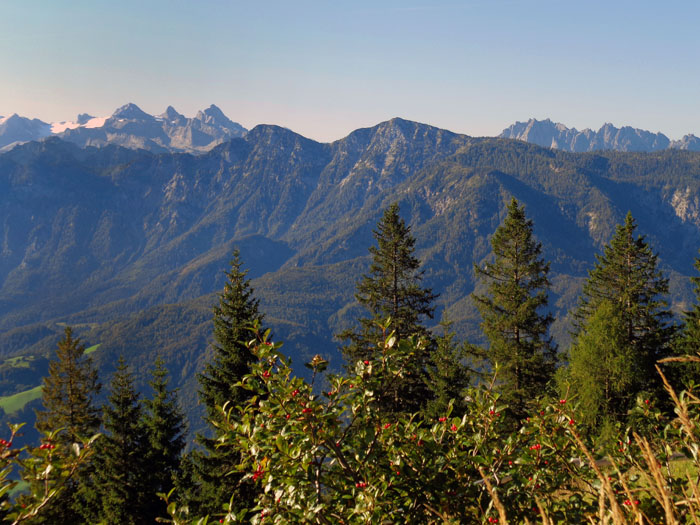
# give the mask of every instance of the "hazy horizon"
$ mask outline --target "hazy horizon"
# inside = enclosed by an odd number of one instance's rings
[[[145,4],[129,0],[120,3],[80,0],[66,4],[38,0],[1,4],[0,66],[4,79],[0,86],[0,115],[17,114],[50,122],[73,120],[79,112],[104,117],[129,101],[151,114],[160,114],[169,104],[188,117],[214,103],[230,118],[248,128],[263,123],[282,125],[312,139],[326,142],[340,139],[355,129],[370,126],[397,116],[474,136],[494,136],[516,121],[550,118],[569,127],[598,129],[606,122],[660,132],[672,139],[700,131],[699,72],[694,66],[700,58],[700,45],[695,26],[700,5],[687,1],[665,3],[620,1],[613,4],[595,1],[580,5],[544,0],[526,3],[513,0],[491,1],[380,2],[359,1],[348,5],[307,0],[292,4],[278,1],[254,4],[218,1],[153,0]]]

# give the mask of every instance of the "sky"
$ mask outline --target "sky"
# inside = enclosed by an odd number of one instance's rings
[[[161,114],[169,104],[188,117],[215,103],[233,120],[249,128],[261,123],[282,125],[312,139],[327,142],[397,116],[476,136],[495,136],[515,121],[549,118],[572,127],[597,129],[607,122],[663,132],[672,139],[700,131],[700,1],[555,0],[352,0],[249,0],[0,0],[0,117],[15,113],[48,122],[74,120],[79,112],[103,117],[130,101],[148,113]]]

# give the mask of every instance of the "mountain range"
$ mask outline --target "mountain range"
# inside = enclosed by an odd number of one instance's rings
[[[498,137],[521,140],[542,146],[572,152],[586,152],[604,150],[639,152],[650,152],[668,149],[675,149],[695,151],[700,151],[700,139],[692,134],[685,135],[682,139],[672,141],[665,135],[661,133],[654,133],[636,128],[625,126],[618,128],[609,123],[604,124],[598,131],[587,129],[580,131],[575,128],[569,128],[562,124],[553,122],[549,119],[541,120],[531,119],[526,122],[517,122],[504,130]]]
[[[208,151],[217,145],[232,138],[244,136],[247,130],[240,125],[232,121],[215,105],[197,113],[194,118],[188,118],[178,112],[170,105],[162,115],[153,116],[146,113],[132,102],[119,108],[109,117],[100,118],[81,113],[74,122],[45,123],[37,119],[29,119],[15,114],[6,118],[0,117],[0,151],[6,151],[19,144],[52,136],[56,136],[80,146],[101,146],[113,144],[135,149],[144,149],[154,152],[180,152],[199,153]]]
[[[65,324],[71,324],[88,345],[100,345],[94,356],[106,378],[120,354],[133,365],[139,385],[146,385],[148,368],[157,354],[163,355],[190,414],[196,413],[196,373],[208,357],[212,309],[234,246],[239,248],[267,322],[297,366],[314,353],[324,354],[337,369],[341,363],[333,335],[350,326],[360,313],[354,298],[354,283],[368,270],[372,231],[385,208],[396,201],[416,240],[416,255],[424,262],[424,283],[440,294],[434,327],[442,316],[450,319],[460,338],[480,343],[479,319],[469,295],[483,285],[474,279],[473,266],[489,260],[489,238],[505,216],[506,205],[513,196],[525,205],[546,259],[552,262],[550,307],[557,320],[552,331],[563,348],[567,345],[568,313],[595,258],[630,209],[651,246],[660,254],[661,268],[671,281],[670,300],[675,311],[687,309],[693,297],[689,280],[700,241],[700,152],[670,149],[649,153],[611,152],[573,153],[502,138],[475,138],[398,118],[353,132],[332,144],[313,141],[280,126],[262,125],[197,155],[132,149],[112,144],[84,147],[59,136],[22,144],[0,155],[0,359],[21,355],[44,356],[53,350]],[[28,386],[24,377],[0,382],[2,396]]]
[[[117,109],[110,117],[94,117],[85,113],[78,115],[75,121],[48,123],[15,114],[9,117],[0,117],[0,152],[9,150],[19,144],[55,136],[83,147],[113,144],[133,149],[144,149],[155,153],[172,152],[204,153],[221,143],[235,137],[243,137],[248,131],[239,124],[232,121],[215,105],[197,113],[194,118],[186,118],[170,105],[162,115],[154,116],[146,113],[133,103],[129,103]],[[607,150],[639,152],[649,152],[671,149],[700,151],[700,139],[691,133],[678,140],[671,140],[665,135],[627,126],[618,128],[607,122],[597,132],[587,128],[581,131],[547,119],[543,120],[531,119],[526,122],[517,122],[502,131],[499,137],[519,140],[550,148],[573,152],[585,152]]]

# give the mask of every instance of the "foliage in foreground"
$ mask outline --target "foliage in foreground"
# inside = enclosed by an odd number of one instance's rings
[[[33,523],[44,515],[49,506],[62,494],[81,468],[89,461],[93,453],[93,442],[96,436],[85,442],[66,443],[60,439],[58,430],[44,433],[41,445],[34,447],[13,448],[13,442],[22,424],[12,425],[9,440],[0,439],[0,522],[16,524],[27,522]],[[29,483],[29,491],[14,499],[10,498],[10,492],[19,485],[17,479],[11,479],[18,474]]]
[[[287,358],[264,335],[250,346],[260,360],[241,384],[254,394],[249,402],[238,407],[226,406],[220,446],[240,450],[244,480],[256,482],[261,489],[251,523],[660,523],[696,523],[700,510],[700,486],[696,478],[673,478],[670,463],[678,454],[690,459],[696,472],[700,472],[700,415],[697,396],[691,391],[678,394],[666,384],[676,408],[676,419],[665,421],[654,400],[639,399],[635,410],[636,431],[622,432],[616,449],[604,459],[596,458],[594,445],[580,432],[575,398],[542,402],[528,415],[517,432],[504,431],[505,407],[489,384],[467,391],[467,411],[459,417],[449,410],[432,421],[421,421],[415,416],[392,419],[377,409],[375,391],[400,376],[407,361],[421,342],[385,336],[376,359],[357,361],[353,374],[328,377],[329,389],[318,394],[310,383],[292,375]],[[250,513],[223,512],[212,519],[226,523],[249,522]],[[207,519],[192,520],[172,503],[170,507],[173,523],[207,523]],[[317,357],[309,365],[320,374],[326,363]]]

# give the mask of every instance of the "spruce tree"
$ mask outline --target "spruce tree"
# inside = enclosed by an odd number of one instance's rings
[[[203,449],[193,451],[189,460],[193,466],[191,474],[197,489],[196,493],[189,491],[185,496],[191,511],[198,515],[222,513],[224,506],[233,498],[234,505],[237,509],[254,507],[255,488],[252,482],[241,482],[241,475],[234,472],[240,458],[239,453],[228,447],[219,447],[217,440],[219,431],[217,425],[224,420],[220,408],[227,402],[232,407],[242,404],[250,395],[248,391],[236,385],[249,370],[256,358],[248,349],[247,342],[255,336],[251,330],[254,324],[262,322],[257,300],[244,271],[238,250],[235,249],[223,291],[218,295],[218,303],[213,310],[213,359],[205,365],[204,372],[198,376],[200,387],[199,396],[206,409],[206,419],[211,429],[210,435],[198,434],[197,441]]]
[[[487,295],[473,295],[483,320],[481,327],[489,343],[487,357],[491,364],[500,366],[498,378],[503,400],[508,403],[511,415],[517,418],[524,416],[529,402],[543,393],[554,372],[556,361],[556,348],[548,334],[548,330],[553,319],[551,314],[542,312],[547,308],[549,283],[548,277],[549,265],[541,257],[541,244],[533,238],[533,222],[526,218],[524,208],[513,198],[507,208],[507,216],[491,238],[492,253],[493,259],[482,267],[474,266],[475,274],[487,282]]]
[[[43,379],[42,398],[43,410],[36,411],[36,428],[43,432],[51,430],[62,429],[58,435],[59,440],[70,443],[90,437],[98,431],[100,424],[100,409],[93,403],[101,388],[98,378],[98,374],[89,356],[84,355],[85,347],[78,338],[74,338],[71,327],[66,327],[63,340],[59,341],[56,353],[57,360],[52,360],[49,364],[48,376]]]
[[[596,263],[584,285],[577,309],[574,313],[575,329],[574,334],[577,338],[584,330],[589,320],[604,301],[611,303],[624,326],[624,347],[632,350],[636,371],[635,383],[629,394],[634,399],[635,392],[660,392],[660,380],[655,368],[657,360],[668,355],[670,342],[675,328],[669,324],[672,315],[663,296],[668,293],[668,281],[657,267],[657,257],[642,236],[636,236],[636,222],[628,212],[624,224],[618,226],[613,237],[601,255],[596,256]]]
[[[148,478],[148,492],[144,495],[147,499],[146,517],[151,524],[158,517],[163,517],[167,515],[166,505],[156,494],[161,493],[167,494],[173,487],[178,476],[182,453],[185,443],[184,435],[186,430],[183,413],[178,403],[176,393],[168,388],[168,373],[165,367],[162,358],[158,357],[152,372],[152,379],[149,383],[153,391],[153,396],[144,402],[145,411],[143,419],[148,442],[148,454],[145,460],[148,466],[147,474]]]
[[[426,383],[426,368],[430,361],[430,354],[434,346],[431,334],[422,323],[427,318],[433,318],[434,309],[433,302],[437,297],[430,288],[421,287],[422,273],[419,269],[421,264],[414,254],[415,240],[404,220],[400,217],[398,204],[394,203],[386,210],[373,233],[377,244],[368,249],[373,258],[368,274],[364,275],[357,285],[356,299],[368,312],[370,316],[359,318],[359,327],[343,331],[338,337],[349,342],[341,348],[349,367],[353,367],[356,361],[377,358],[379,350],[378,344],[382,339],[384,322],[389,318],[388,332],[394,332],[399,340],[412,336],[424,338],[428,341],[423,350],[415,355],[412,369],[405,371],[405,381],[387,385],[385,391],[380,393],[380,403],[386,412],[411,412],[420,409],[428,399],[429,393]]]
[[[466,412],[467,404],[464,393],[481,374],[477,370],[483,359],[483,353],[478,349],[468,344],[458,344],[454,341],[455,333],[451,329],[451,322],[443,320],[440,324],[443,330],[442,334],[435,338],[435,348],[431,355],[430,363],[427,372],[430,391],[430,398],[423,412],[427,419],[443,417],[450,402],[453,403],[452,415],[461,416]]]
[[[85,484],[83,515],[86,522],[99,522],[108,525],[132,525],[152,523],[148,516],[148,504],[151,497],[152,488],[149,484],[149,473],[148,454],[149,444],[147,432],[142,419],[142,408],[138,393],[134,390],[133,379],[123,359],[121,357],[110,385],[110,392],[103,416],[104,435],[97,440],[94,458],[95,468],[89,485]]]
[[[97,372],[90,357],[84,354],[85,348],[79,338],[74,338],[71,327],[65,327],[64,336],[59,342],[56,352],[56,360],[52,360],[49,364],[48,376],[43,379],[42,398],[43,409],[36,411],[36,426],[39,431],[44,432],[59,430],[56,438],[63,445],[75,443],[90,438],[100,430],[100,408],[96,406],[95,399],[101,389]],[[85,464],[66,485],[63,491],[49,505],[33,523],[75,523],[79,521],[81,504],[79,494],[79,486],[89,475],[92,468],[91,464]],[[36,480],[28,480],[34,484]]]

